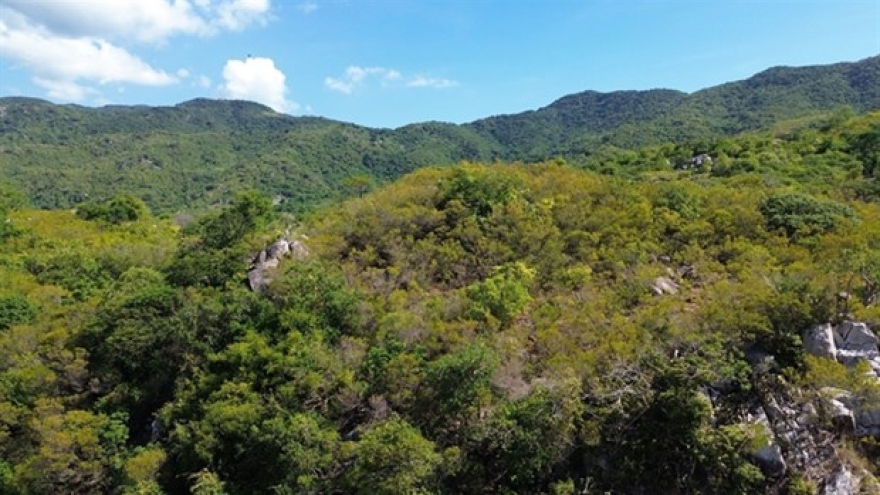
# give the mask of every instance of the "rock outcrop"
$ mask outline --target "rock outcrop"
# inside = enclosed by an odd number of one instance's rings
[[[768,439],[763,444],[759,446],[750,453],[754,463],[759,467],[764,475],[773,478],[777,478],[786,473],[787,466],[781,450],[776,441],[774,433],[769,419],[763,407],[754,412],[753,423],[760,426],[764,431],[764,436]]]
[[[878,338],[865,322],[845,321],[834,328],[829,324],[819,325],[805,331],[803,335],[803,340],[806,351],[817,356],[830,359],[834,359],[848,367],[854,366],[864,360],[870,367],[876,377],[880,380],[880,349],[878,349]]]
[[[806,331],[803,338],[805,349],[808,353],[824,358],[833,359],[837,359],[837,349],[835,339],[834,329],[830,323],[818,325]]]
[[[803,334],[804,345],[807,352],[820,357],[836,360],[847,367],[853,367],[864,361],[871,367],[869,373],[880,382],[880,351],[878,351],[878,338],[865,322],[845,321],[836,327],[826,324],[809,329]],[[880,436],[880,405],[856,394],[848,391],[827,388],[822,391],[826,401],[826,409],[830,412],[833,422],[844,431],[859,436]]]
[[[302,241],[298,240],[291,241],[285,238],[282,238],[261,251],[257,255],[253,260],[251,268],[248,272],[248,282],[249,286],[253,291],[264,292],[268,287],[271,282],[271,272],[278,267],[282,259],[286,257],[290,257],[297,260],[305,259],[309,253],[308,249]]]

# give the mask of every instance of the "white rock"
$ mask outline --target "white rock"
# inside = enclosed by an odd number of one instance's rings
[[[679,291],[679,285],[671,279],[667,277],[656,277],[651,285],[651,290],[654,295],[660,296],[666,294],[677,294]]]

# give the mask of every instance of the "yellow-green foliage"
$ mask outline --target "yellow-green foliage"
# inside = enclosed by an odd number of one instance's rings
[[[873,158],[868,149],[851,153],[854,138],[873,131],[874,115],[841,120],[777,137],[761,135],[719,139],[698,145],[718,157],[711,169],[673,171],[672,158],[689,158],[697,145],[670,145],[639,151],[607,151],[606,172],[631,165],[625,175],[605,175],[554,162],[527,165],[463,163],[453,168],[425,168],[369,193],[361,179],[352,183],[358,197],[318,212],[296,225],[273,224],[269,199],[250,192],[180,232],[170,222],[146,215],[130,222],[85,221],[69,211],[14,211],[8,214],[15,233],[0,240],[0,307],[7,308],[0,332],[0,493],[76,492],[171,493],[570,493],[596,489],[618,493],[759,493],[775,490],[786,480],[766,480],[746,455],[759,436],[742,420],[760,385],[742,354],[755,346],[773,354],[786,375],[804,387],[838,386],[872,399],[877,391],[860,370],[805,356],[799,336],[809,326],[853,316],[880,325],[880,205],[872,194],[877,180],[855,166]],[[274,280],[265,294],[246,289],[246,273],[261,243],[273,241],[289,226],[311,252],[306,260],[287,259],[268,273]],[[793,477],[787,485],[802,492],[809,484]],[[711,402],[704,390],[725,390]]]

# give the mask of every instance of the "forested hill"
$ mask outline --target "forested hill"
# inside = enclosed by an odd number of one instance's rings
[[[843,495],[880,493],[880,181],[880,112],[830,119],[783,134],[756,133],[709,142],[712,163],[671,169],[678,157],[692,158],[693,147],[669,144],[602,158],[601,174],[552,161],[532,164],[468,164],[420,169],[378,189],[303,217],[280,213],[267,196],[242,190],[226,205],[187,223],[152,215],[139,199],[124,195],[69,210],[43,211],[25,208],[18,194],[0,183],[0,494],[237,495],[323,494],[382,495],[566,495],[607,493],[633,495]]]
[[[538,161],[561,155],[576,164],[607,146],[631,149],[647,145],[702,139],[768,128],[781,121],[808,117],[846,106],[860,112],[880,108],[880,55],[857,62],[811,67],[770,69],[743,81],[729,83],[688,94],[672,90],[587,92],[566,96],[541,109],[513,115],[496,116],[461,125],[434,122],[414,124],[396,129],[372,129],[315,117],[292,117],[251,102],[198,99],[171,107],[115,106],[96,108],[54,104],[30,98],[0,98],[0,178],[25,191],[35,206],[47,208],[68,207],[88,199],[107,197],[122,190],[144,198],[155,211],[163,212],[204,207],[228,199],[228,192],[248,184],[298,207],[340,196],[344,179],[358,174],[383,182],[423,166],[451,164],[466,160],[480,161],[509,160]]]
[[[604,93],[589,91],[564,97],[537,111],[480,120],[469,125],[482,134],[489,134],[504,147],[507,159],[540,159],[553,154],[568,156],[589,151],[600,143],[629,147],[700,138],[720,134],[728,135],[767,128],[780,121],[809,115],[842,106],[849,106],[860,112],[880,108],[880,55],[859,62],[797,68],[779,67],[766,70],[746,80],[728,83],[689,94],[671,90],[627,91]]]

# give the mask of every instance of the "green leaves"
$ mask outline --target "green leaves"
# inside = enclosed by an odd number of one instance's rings
[[[522,184],[514,174],[504,174],[500,171],[492,171],[482,170],[460,166],[454,170],[452,176],[440,185],[440,207],[444,208],[447,203],[454,200],[461,202],[468,210],[478,217],[487,217],[491,212],[493,207],[501,206],[511,201],[519,195]]]
[[[801,238],[828,232],[840,226],[846,221],[857,222],[857,216],[851,208],[845,205],[828,201],[821,201],[810,196],[799,193],[777,193],[766,198],[760,205],[760,211],[766,220],[768,229],[773,230],[781,229],[790,238]]]
[[[6,330],[13,325],[32,322],[37,317],[37,309],[23,296],[15,294],[4,295],[0,293],[0,331]]]
[[[437,481],[437,472],[443,459],[432,442],[424,438],[416,429],[400,418],[392,418],[366,431],[358,442],[351,446],[352,465],[345,473],[343,477],[344,486],[347,492],[361,494],[394,495],[402,493],[415,494],[431,494]]]
[[[113,224],[120,224],[124,222],[136,221],[149,215],[149,209],[143,201],[129,194],[120,194],[104,202],[95,202],[85,203],[77,206],[77,216],[86,220],[98,220]]]
[[[494,274],[485,280],[472,285],[466,288],[467,295],[474,302],[471,311],[476,318],[488,321],[493,319],[498,321],[500,325],[507,326],[523,311],[532,300],[529,291],[535,276],[535,272],[523,263],[517,262],[501,266],[496,269]]]

